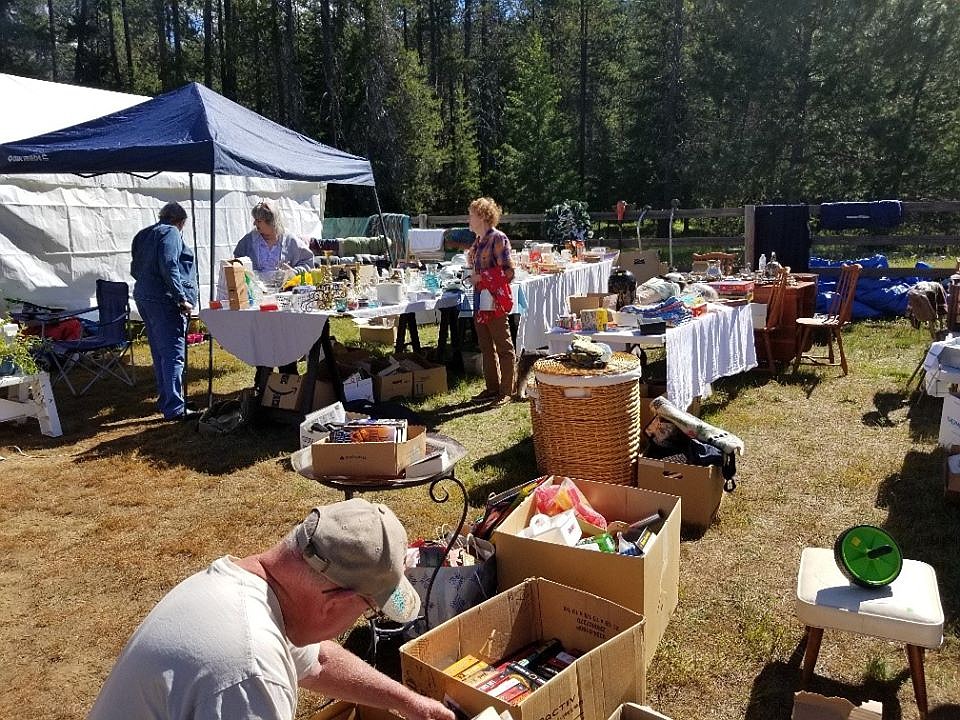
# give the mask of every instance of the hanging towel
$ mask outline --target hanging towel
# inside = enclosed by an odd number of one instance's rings
[[[781,265],[790,267],[793,272],[807,272],[810,254],[809,206],[805,205],[761,205],[756,208],[755,217],[755,256],[766,255],[769,261],[773,252],[777,252],[777,260]]]
[[[897,200],[882,200],[869,202],[848,202],[824,203],[820,205],[820,214],[819,227],[823,230],[866,229],[887,229],[895,227],[901,224],[903,219],[902,206],[901,202]]]

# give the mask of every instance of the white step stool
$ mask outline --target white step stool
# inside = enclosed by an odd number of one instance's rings
[[[801,556],[797,585],[796,614],[807,630],[802,680],[805,686],[811,679],[825,628],[849,631],[905,644],[917,703],[921,719],[927,716],[927,701],[924,668],[924,648],[939,649],[943,638],[944,616],[934,570],[929,564],[904,559],[901,573],[892,584],[877,588],[865,588],[851,583],[837,566],[832,549],[805,548]]]
[[[7,388],[7,398],[0,398],[0,422],[11,420],[37,419],[43,434],[52,437],[62,436],[62,431],[48,373],[42,372],[36,375],[24,376],[20,375],[0,376],[0,389]]]

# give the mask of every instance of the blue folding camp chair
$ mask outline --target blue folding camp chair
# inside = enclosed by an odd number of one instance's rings
[[[96,291],[97,306],[93,307],[57,313],[55,319],[59,320],[98,311],[99,317],[96,322],[84,322],[89,334],[76,340],[51,342],[49,357],[55,384],[63,379],[74,395],[82,395],[99,379],[111,376],[130,386],[135,383],[132,344],[128,329],[130,318],[129,291],[128,283],[98,280]],[[85,372],[92,377],[78,392],[70,378],[70,373]],[[123,363],[125,356],[129,359],[129,370]]]

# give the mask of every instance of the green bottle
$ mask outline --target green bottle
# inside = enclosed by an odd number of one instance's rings
[[[617,553],[617,542],[610,533],[604,533],[581,540],[577,545],[583,545],[596,544],[601,552],[612,553]]]

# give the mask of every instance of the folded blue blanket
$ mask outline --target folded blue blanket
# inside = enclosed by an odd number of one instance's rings
[[[840,230],[860,228],[869,229],[881,229],[890,228],[900,225],[903,219],[901,202],[897,200],[883,200],[870,202],[850,202],[824,203],[820,205],[820,213],[819,228],[825,230]]]

